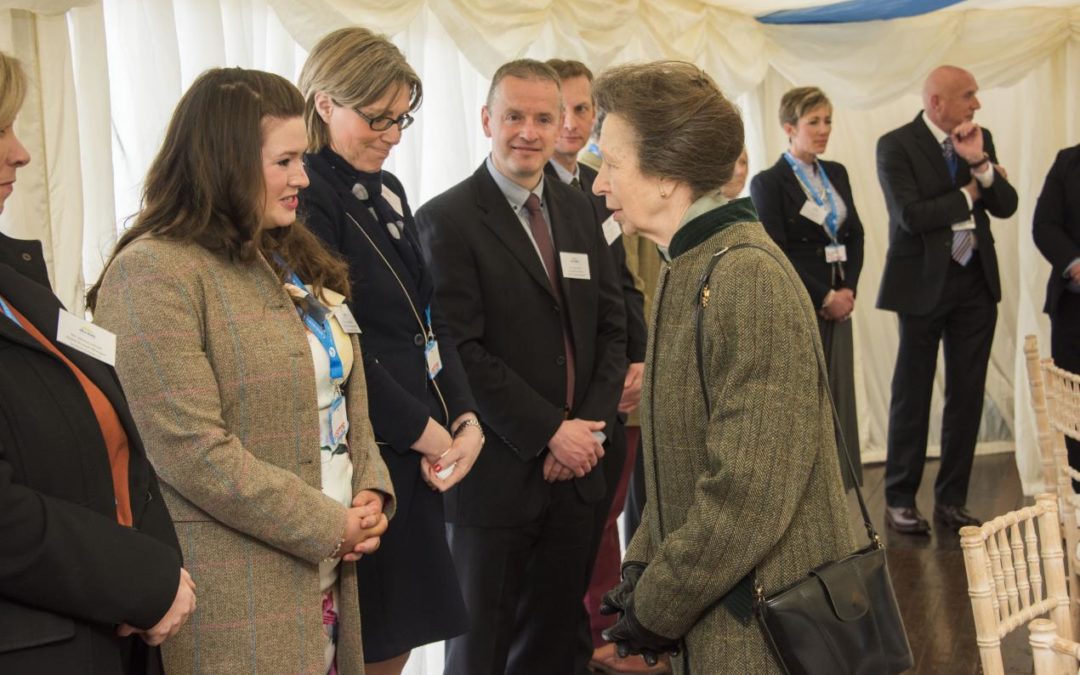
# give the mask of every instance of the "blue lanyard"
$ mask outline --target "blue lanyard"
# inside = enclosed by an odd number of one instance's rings
[[[343,365],[336,346],[328,313],[319,321],[309,313],[298,308],[298,312],[305,324],[327,352],[330,368],[330,376],[333,381],[339,383],[344,380]],[[286,267],[282,259],[275,255],[275,260],[288,272],[292,284],[303,290],[306,286],[296,273]]]
[[[0,309],[3,313],[5,315],[14,322],[21,327],[22,325],[18,318],[14,314],[10,308],[2,298],[0,298]]]
[[[826,218],[826,224],[831,238],[835,241],[838,228],[837,221],[837,210],[833,193],[829,180],[820,163],[815,160],[815,164],[822,181],[830,210]],[[806,187],[807,191],[818,206],[823,206],[824,202],[819,196],[808,178],[797,161],[787,151],[783,155],[802,184]]]
[[[430,305],[425,307],[425,312],[426,326],[428,333],[427,338],[429,343],[434,341],[435,338],[432,326],[431,313]]]

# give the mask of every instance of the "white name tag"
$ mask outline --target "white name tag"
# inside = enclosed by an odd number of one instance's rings
[[[384,184],[382,187],[382,197],[388,202],[395,212],[400,217],[404,217],[402,204],[400,198]]]
[[[618,222],[615,221],[613,217],[609,217],[603,224],[602,227],[606,242],[609,246],[622,235],[622,229]]]
[[[950,229],[955,232],[960,231],[974,230],[976,226],[973,218],[963,222],[953,224]]]
[[[343,331],[347,334],[361,334],[362,332],[349,307],[345,303],[331,308],[331,312],[337,320]]]
[[[438,344],[436,340],[431,340],[426,343],[425,350],[425,355],[429,379],[433,380],[438,375],[442,368],[442,364]]]
[[[825,247],[825,259],[827,263],[846,262],[847,260],[845,245],[829,245]]]
[[[591,278],[589,266],[589,260],[587,255],[582,253],[576,253],[560,252],[560,259],[564,278],[588,280]]]
[[[806,218],[819,225],[824,224],[830,211],[822,205],[816,204],[813,200],[807,199],[799,213]]]
[[[116,347],[116,335],[62,309],[60,309],[57,330],[57,341],[65,345],[105,363],[111,366],[115,366]]]

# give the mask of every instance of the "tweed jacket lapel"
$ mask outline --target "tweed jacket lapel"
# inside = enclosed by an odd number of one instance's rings
[[[539,285],[554,298],[554,293],[537,252],[503,194],[487,170],[486,164],[482,163],[473,176],[478,208],[483,212],[482,222],[522,265]],[[551,214],[551,202],[549,198],[548,205]]]

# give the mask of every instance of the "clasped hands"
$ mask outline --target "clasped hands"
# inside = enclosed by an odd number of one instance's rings
[[[479,426],[461,424],[467,418],[475,418],[471,412],[459,417],[454,423],[457,433],[452,437],[445,427],[430,418],[422,435],[412,447],[423,455],[421,459],[421,474],[426,483],[435,491],[445,492],[461,481],[469,472],[476,461],[484,443],[483,431]],[[452,472],[444,478],[439,478],[438,474],[452,465]]]
[[[593,433],[603,431],[605,422],[580,419],[569,419],[563,421],[548,443],[549,452],[545,457],[543,467],[543,478],[550,483],[583,476],[593,469],[604,455],[603,446]]]
[[[827,304],[818,311],[819,314],[823,319],[833,321],[844,321],[848,319],[853,311],[855,302],[854,294],[852,290],[848,288],[840,288],[832,291],[832,297]]]
[[[117,628],[117,635],[121,637],[137,635],[148,645],[157,646],[176,634],[194,612],[196,608],[195,584],[186,569],[180,567],[180,572],[177,592],[170,607],[162,618],[153,626],[147,629],[139,629],[125,622],[120,624]]]
[[[620,614],[620,618],[614,626],[603,631],[602,635],[604,639],[615,644],[618,657],[625,658],[632,654],[640,654],[649,666],[657,665],[661,655],[666,652],[675,657],[679,652],[679,641],[657,635],[640,624],[636,615],[633,595],[636,586],[645,569],[645,565],[637,562],[626,562],[622,568],[622,582],[603,596],[600,606],[600,613],[604,615]]]
[[[346,526],[342,537],[343,541],[339,549],[340,556],[343,561],[350,562],[358,560],[365,554],[375,553],[381,543],[381,536],[388,528],[388,519],[383,511],[384,501],[383,495],[373,490],[362,490],[353,497],[352,506],[347,512]]]

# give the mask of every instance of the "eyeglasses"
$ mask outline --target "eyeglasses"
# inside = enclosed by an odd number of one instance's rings
[[[402,131],[407,128],[413,123],[414,119],[409,113],[405,113],[396,119],[391,117],[381,115],[376,117],[370,117],[358,109],[353,108],[354,112],[367,122],[372,130],[377,131],[386,131],[396,124]]]

